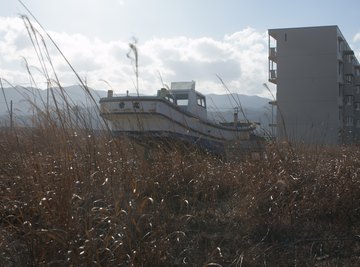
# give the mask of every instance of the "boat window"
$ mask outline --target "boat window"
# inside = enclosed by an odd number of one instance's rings
[[[174,98],[170,95],[168,95],[164,98],[167,100],[172,103],[174,103]]]
[[[198,105],[204,107],[205,109],[206,105],[205,97],[200,95],[195,96],[197,97],[197,103]]]
[[[165,99],[170,102],[173,103],[175,102],[175,100],[173,96],[169,94],[169,95],[164,96]]]
[[[182,106],[187,106],[188,104],[188,99],[177,99],[177,105]]]
[[[188,94],[186,93],[182,93],[180,94],[176,94],[176,104],[180,106],[187,106],[189,101],[188,98]]]
[[[157,95],[158,96],[164,99],[165,99],[170,102],[173,103],[175,102],[175,99],[173,95],[165,88],[160,88],[162,89],[158,90]]]

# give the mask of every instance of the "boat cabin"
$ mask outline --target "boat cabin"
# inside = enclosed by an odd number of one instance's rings
[[[183,110],[188,112],[202,119],[207,119],[206,100],[205,96],[195,90],[195,80],[190,82],[172,82],[170,91],[164,88],[158,91],[158,95],[164,98],[173,103]]]

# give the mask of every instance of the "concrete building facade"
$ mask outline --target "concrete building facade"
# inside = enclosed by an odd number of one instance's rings
[[[326,144],[330,145],[356,142],[360,140],[360,67],[359,63],[337,25],[316,27],[272,29],[268,30],[269,40],[269,81],[276,84],[277,90],[276,96],[277,110],[277,140],[289,140],[297,143],[314,144]]]

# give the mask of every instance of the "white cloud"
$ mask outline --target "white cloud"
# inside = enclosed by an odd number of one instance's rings
[[[156,38],[138,44],[139,59],[140,91],[146,94],[154,94],[161,85],[160,75],[164,82],[168,84],[172,81],[195,80],[199,90],[205,93],[227,93],[215,75],[219,75],[233,92],[248,94],[267,95],[262,84],[267,81],[267,38],[266,33],[260,33],[250,27],[217,40],[209,37],[197,38],[190,38],[182,36],[171,38]],[[73,34],[50,32],[50,34],[66,57],[82,78],[86,79],[89,86],[99,89],[106,89],[107,85],[102,80],[106,81],[117,91],[135,90],[134,85],[135,76],[132,63],[126,56],[129,51],[128,41],[116,41],[108,42],[78,34]],[[20,18],[0,18],[0,53],[5,56],[0,62],[0,76],[7,79],[15,84],[22,83],[30,83],[20,57],[24,56],[32,67],[36,79],[39,84],[46,81],[41,73],[42,68],[30,41],[23,23]],[[78,83],[75,76],[51,43],[47,41],[47,48],[50,54],[52,63],[61,82],[65,85]]]
[[[352,42],[354,43],[350,44],[351,48],[355,51],[355,55],[358,60],[360,60],[360,32],[356,34],[355,35],[352,40]]]
[[[120,6],[125,5],[125,0],[117,0],[117,2]]]
[[[360,40],[360,33],[358,33],[354,36],[353,41],[354,42],[359,42]]]

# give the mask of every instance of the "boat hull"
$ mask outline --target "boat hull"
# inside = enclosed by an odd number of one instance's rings
[[[151,137],[156,139],[179,140],[198,145],[209,150],[215,151],[222,154],[226,143],[233,141],[250,140],[251,127],[245,128],[224,126],[199,118],[164,99],[156,97],[112,97],[101,99],[100,103],[101,115],[109,122],[112,132],[116,135],[126,135],[138,139],[145,139]]]

